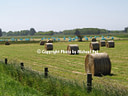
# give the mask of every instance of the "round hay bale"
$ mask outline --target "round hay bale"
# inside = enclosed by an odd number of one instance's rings
[[[53,43],[45,43],[45,49],[48,50],[53,50]]]
[[[90,50],[100,50],[100,46],[98,42],[91,42],[90,45]]]
[[[9,42],[5,42],[5,45],[10,45],[10,43]]]
[[[102,41],[99,41],[100,46],[102,47],[106,45],[106,44],[105,40],[100,40]]]
[[[88,54],[85,59],[85,67],[86,73],[91,73],[95,76],[98,76],[103,74],[104,75],[110,75],[111,71],[111,62],[109,57],[107,53],[97,53],[95,54]]]
[[[109,48],[114,48],[115,46],[115,45],[114,41],[107,41],[106,43],[106,47]]]
[[[72,55],[79,54],[79,51],[78,53],[79,49],[79,46],[76,44],[69,44],[67,47],[68,54]]]
[[[44,45],[46,42],[47,41],[40,41],[40,45]]]
[[[47,43],[53,43],[53,40],[47,40]]]
[[[96,42],[97,41],[96,38],[92,38],[92,42]]]

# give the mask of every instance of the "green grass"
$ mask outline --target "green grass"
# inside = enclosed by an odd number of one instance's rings
[[[7,94],[1,96],[30,96],[28,95],[32,96],[84,96],[86,95],[91,96],[96,93],[94,93],[88,94],[86,90],[85,88],[79,85],[78,84],[77,82],[73,82],[56,78],[57,77],[49,76],[48,78],[44,78],[44,75],[40,73],[24,68],[26,69],[23,72],[20,68],[20,67],[13,64],[7,65],[1,63],[0,66],[0,74],[2,78],[3,79],[0,79],[1,84],[0,88],[5,87],[2,89],[0,89],[2,95],[3,94]],[[28,87],[24,87],[22,88],[23,84],[25,86],[30,86]],[[10,79],[11,76],[14,79]],[[21,92],[20,93],[20,94],[17,93]],[[20,82],[21,84],[18,83]],[[3,92],[1,91],[4,90]],[[4,75],[3,74],[4,72]],[[3,78],[4,77],[4,80]],[[7,78],[8,77],[10,78]],[[44,94],[45,92],[45,95]]]
[[[0,45],[0,51],[1,49],[0,55],[0,59],[8,58],[10,64],[11,63],[15,63],[20,64],[20,62],[24,62],[25,66],[25,67],[29,67],[31,69],[38,71],[43,72],[44,67],[48,67],[49,69],[49,74],[56,77],[65,79],[67,80],[76,81],[80,83],[82,85],[83,82],[86,82],[85,63],[84,65],[86,54],[73,55],[63,54],[55,54],[57,55],[52,54],[46,55],[48,54],[37,54],[37,49],[44,49],[44,46],[40,46],[38,43],[35,43],[31,44],[13,44],[8,46],[2,45]],[[103,86],[108,86],[106,87],[113,86],[109,89],[113,88],[118,87],[124,90],[128,88],[128,61],[127,63],[128,55],[128,49],[127,51],[128,45],[128,41],[125,40],[121,41],[115,41],[115,48],[110,48],[102,47],[100,51],[98,52],[104,52],[108,53],[112,64],[112,74],[115,74],[111,76],[104,76],[101,78],[97,77],[93,77],[93,85],[95,86],[99,86],[95,84],[99,84]],[[80,50],[85,50],[89,51],[89,42],[58,42],[54,43],[54,50],[65,50],[67,49],[67,45],[72,43],[73,44],[75,43],[79,45]]]
[[[15,65],[13,64],[9,64],[7,65],[3,63],[0,63],[0,77],[1,75],[0,82],[0,89],[2,96],[39,96],[126,96],[128,92],[124,87],[123,90],[120,86],[108,83],[109,82],[101,81],[106,84],[105,85],[99,84],[93,84],[96,86],[93,86],[92,90],[93,91],[88,93],[86,89],[86,85],[87,85],[84,81],[82,85],[75,81],[71,81],[53,76],[50,75],[46,78],[43,77],[45,76],[41,73],[36,72],[26,68],[23,70],[20,69],[20,66]],[[9,78],[12,77],[13,79]]]
[[[116,35],[116,37],[121,38],[128,38],[128,34],[124,34],[126,35]]]
[[[9,41],[10,44],[26,44],[35,43],[39,43],[39,41]],[[1,45],[5,45],[5,42],[7,41],[4,41],[0,42]]]
[[[85,66],[84,61],[85,63],[85,58],[86,54],[73,55],[63,54],[60,53],[55,55],[53,54],[48,54],[50,55],[44,54],[37,54],[37,49],[39,49],[44,50],[44,46],[41,46],[37,43],[33,44],[20,44],[8,45],[10,46],[1,45],[0,49],[1,51],[0,55],[1,59],[8,58],[9,62],[13,62],[11,61],[18,62],[24,62],[25,66],[28,67],[33,68],[31,69],[43,72],[44,67],[48,67],[50,72],[49,73],[54,75],[56,76],[60,76],[68,79],[84,81],[85,79]],[[127,46],[128,48],[128,41],[115,41],[116,47],[114,48],[110,48],[102,47],[100,51],[101,52],[105,52],[109,54],[112,64],[112,74],[115,74],[112,76],[108,76],[109,79],[120,81],[120,79],[124,81],[125,82],[120,82],[122,83],[126,86],[128,82],[128,69],[127,71],[128,65],[127,67],[128,61],[127,63],[128,54],[125,53],[128,53]],[[54,43],[54,50],[65,50],[67,49],[67,45],[72,43],[76,43],[79,45],[80,49],[80,50],[84,50],[88,51],[89,49],[89,42],[57,42],[59,43]]]
[[[0,96],[40,96],[45,95],[36,90],[27,86],[23,86],[22,84],[17,81],[13,80],[12,78],[7,75],[0,72]]]

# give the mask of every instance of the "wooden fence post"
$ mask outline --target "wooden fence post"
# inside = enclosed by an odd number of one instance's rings
[[[5,64],[7,64],[7,58],[5,58]]]
[[[23,62],[19,65],[21,65],[21,69],[24,70],[24,63]]]
[[[45,79],[46,78],[48,77],[48,71],[49,73],[47,66],[44,70]]]
[[[89,73],[87,75],[87,92],[91,92],[92,88],[92,82],[93,78],[92,80],[92,75],[93,74]]]

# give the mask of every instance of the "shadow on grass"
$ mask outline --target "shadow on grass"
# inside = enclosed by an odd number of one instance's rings
[[[107,74],[100,74],[94,76],[99,77],[110,76],[117,76],[117,74],[110,73],[112,74],[107,75],[109,74],[105,75]]]

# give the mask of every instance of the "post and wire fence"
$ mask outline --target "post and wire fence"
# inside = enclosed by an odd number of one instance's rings
[[[87,91],[88,93],[92,91],[92,82],[93,78],[92,80],[92,74],[91,73],[87,73]],[[44,77],[47,78],[48,78],[48,71],[49,73],[48,67],[45,67],[44,70]],[[21,70],[25,70],[24,63],[22,61],[20,64]],[[7,65],[8,64],[8,60],[9,59],[5,58],[5,62],[3,62]]]

